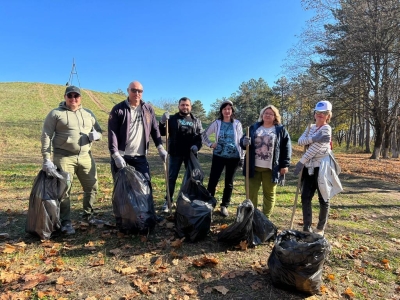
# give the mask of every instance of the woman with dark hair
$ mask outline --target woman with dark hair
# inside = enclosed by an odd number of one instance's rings
[[[223,170],[225,167],[225,183],[220,210],[221,215],[226,217],[229,214],[227,208],[229,206],[233,189],[233,180],[237,168],[243,166],[244,151],[241,148],[239,144],[240,139],[243,133],[242,125],[239,120],[235,119],[233,103],[228,100],[222,102],[220,106],[218,119],[211,123],[207,129],[203,132],[202,139],[204,144],[213,149],[213,153],[212,162],[208,185],[207,189],[213,197],[215,194],[217,185]],[[211,142],[209,138],[211,134],[215,134],[215,142]]]
[[[270,219],[276,200],[276,187],[279,180],[283,180],[284,176],[288,171],[292,152],[291,145],[290,135],[281,123],[281,117],[277,108],[271,104],[261,109],[258,121],[251,126],[249,132],[249,137],[243,136],[239,143],[244,150],[249,144],[249,153],[245,154],[249,156],[249,180],[249,197],[256,209],[258,201],[258,193],[261,183],[263,188],[263,213]],[[246,175],[245,167],[242,175]]]

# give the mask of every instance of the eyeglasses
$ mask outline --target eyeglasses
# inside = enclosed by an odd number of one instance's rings
[[[328,115],[329,113],[329,111],[315,111],[315,114],[319,114]]]
[[[130,88],[130,92],[133,93],[139,93],[139,94],[143,93],[143,90],[139,89]]]
[[[70,99],[74,98],[78,98],[82,95],[77,94],[73,94],[69,93],[68,95],[67,93],[67,97]]]

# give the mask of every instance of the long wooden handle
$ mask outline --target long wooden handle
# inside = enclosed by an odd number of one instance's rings
[[[302,177],[303,167],[299,175],[298,182],[296,190],[295,198],[293,207],[292,212],[291,220],[290,225],[290,229],[293,229],[293,226],[295,214],[298,200],[298,196],[300,192],[301,181]]]
[[[246,199],[250,199],[249,194],[249,154],[250,156],[249,149],[249,145],[247,145],[246,148],[246,172],[245,181],[246,195]],[[249,138],[249,127],[247,127],[247,138]]]
[[[165,181],[166,183],[166,193],[167,203],[169,210],[170,211],[171,211],[172,203],[171,204],[169,185],[169,173],[168,162],[168,158],[169,154],[168,153],[167,155],[167,162],[164,162]],[[167,154],[168,152],[168,140],[169,136],[168,127],[168,118],[166,121],[166,148]]]

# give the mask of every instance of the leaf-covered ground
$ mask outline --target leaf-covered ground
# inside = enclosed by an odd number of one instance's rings
[[[400,259],[398,254],[400,249],[400,212],[399,173],[400,161],[395,159],[377,161],[368,159],[368,155],[336,154],[343,171],[340,177],[344,187],[343,193],[333,199],[326,235],[332,249],[323,267],[321,289],[319,294],[312,296],[300,293],[295,288],[284,290],[274,286],[267,263],[274,244],[271,242],[252,248],[242,244],[236,247],[223,245],[217,241],[216,235],[224,225],[233,223],[237,205],[244,200],[244,181],[242,175],[237,174],[233,202],[228,219],[218,215],[218,205],[212,220],[211,233],[202,241],[193,244],[177,238],[174,233],[174,224],[169,217],[157,225],[153,233],[146,237],[120,234],[115,227],[111,201],[112,189],[106,155],[97,156],[100,180],[103,184],[96,204],[98,217],[108,222],[104,226],[92,227],[80,220],[81,190],[76,186],[73,201],[73,220],[77,233],[73,236],[58,236],[45,243],[24,232],[26,215],[31,181],[37,172],[37,167],[23,167],[24,172],[10,167],[9,174],[1,180],[0,223],[0,276],[0,299],[217,299],[400,299]],[[281,232],[289,227],[297,179],[288,174],[286,187],[278,187],[278,202],[271,220]],[[161,208],[164,191],[162,166],[153,152],[149,158],[153,174],[154,190],[157,209]],[[301,206],[298,202],[293,229],[302,229]],[[208,153],[200,153],[200,161],[206,173],[209,168],[210,157]],[[317,202],[314,197],[314,213],[315,219],[318,211]]]

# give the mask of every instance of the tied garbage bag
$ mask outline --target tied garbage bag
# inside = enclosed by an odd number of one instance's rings
[[[295,289],[312,295],[320,292],[320,288],[322,281],[322,276],[323,264],[331,249],[330,245],[325,238],[317,234],[292,230],[287,230],[278,235],[273,249],[268,260],[268,265],[272,281],[275,286],[285,289],[291,290]]]
[[[198,160],[196,156],[191,152],[188,161],[185,173],[180,191],[180,194],[184,194],[184,196],[192,201],[197,200],[201,201],[206,202],[214,207],[216,206],[216,200],[206,189],[203,184],[204,174],[201,168]]]
[[[43,240],[50,239],[52,234],[61,227],[60,216],[60,202],[70,186],[70,173],[57,171],[52,172],[52,176],[48,176],[45,171],[40,170],[34,181],[29,200],[29,205],[25,229],[26,232],[38,236]]]
[[[238,206],[236,216],[235,222],[223,230],[218,233],[218,241],[231,245],[235,246],[239,244],[243,241],[247,241],[248,246],[253,245],[253,230],[252,226],[254,211],[254,207],[252,203],[249,199],[246,199]]]
[[[177,205],[175,215],[175,229],[177,234],[180,238],[185,237],[190,241],[193,242],[200,240],[206,237],[210,230],[212,217],[212,211],[216,204],[216,200],[207,190],[203,185],[204,174],[195,155],[191,152],[188,162],[182,185],[177,200]]]
[[[127,233],[147,235],[155,227],[156,221],[156,216],[154,208],[154,204],[150,186],[143,174],[137,171],[131,166],[127,166],[117,171],[112,197],[113,211],[116,218],[116,224],[118,229],[122,232]]]
[[[254,245],[258,245],[270,240],[275,240],[277,233],[277,228],[259,209],[255,208],[254,213],[252,224],[253,232],[253,243]]]

